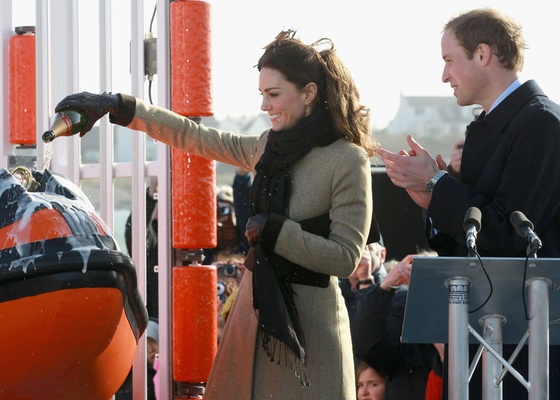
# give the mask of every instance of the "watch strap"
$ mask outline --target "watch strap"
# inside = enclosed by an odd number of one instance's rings
[[[357,283],[358,289],[361,285],[365,285],[367,284],[372,285],[374,283],[372,278],[367,278],[369,279],[360,280],[359,279]]]
[[[426,185],[429,192],[433,192],[435,186],[439,179],[449,173],[445,170],[439,170],[427,183]]]

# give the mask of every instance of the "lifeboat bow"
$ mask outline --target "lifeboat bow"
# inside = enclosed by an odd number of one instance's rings
[[[27,169],[28,175],[22,174],[20,166],[18,173],[0,168],[0,363],[2,370],[0,377],[0,399],[109,399],[123,383],[132,365],[139,338],[147,327],[148,316],[138,291],[135,266],[130,258],[120,250],[104,221],[96,214],[93,206],[80,189],[66,178],[46,170],[42,171]]]

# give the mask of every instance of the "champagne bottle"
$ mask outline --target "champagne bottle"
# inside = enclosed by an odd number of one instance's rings
[[[51,128],[42,134],[42,139],[45,143],[53,141],[56,138],[60,136],[70,136],[78,133],[87,125],[87,114],[74,109],[64,109],[56,114]]]

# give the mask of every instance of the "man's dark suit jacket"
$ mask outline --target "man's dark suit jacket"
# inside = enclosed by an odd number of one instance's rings
[[[426,230],[430,246],[440,255],[463,257],[467,255],[463,225],[464,216],[468,208],[474,206],[479,208],[482,214],[481,229],[477,236],[477,252],[484,257],[525,257],[528,243],[526,239],[519,236],[510,222],[510,214],[515,211],[522,211],[534,225],[534,230],[542,240],[544,246],[537,252],[540,258],[560,258],[560,107],[546,96],[535,81],[528,81],[509,95],[493,110],[488,114],[483,113],[468,126],[461,164],[460,181],[446,175],[436,184],[427,213],[428,218]],[[550,346],[550,398],[560,399],[560,346]],[[504,382],[504,400],[528,399],[527,390],[509,373]],[[480,398],[481,377],[479,364],[477,373],[470,382],[470,398]],[[526,347],[513,366],[528,380]],[[504,358],[508,359],[514,346],[504,344]],[[550,329],[560,329],[552,325]]]

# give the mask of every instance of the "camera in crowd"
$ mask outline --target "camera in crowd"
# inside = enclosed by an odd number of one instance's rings
[[[241,275],[239,268],[236,264],[229,262],[219,262],[214,264],[216,266],[218,279],[217,284],[218,300],[224,303],[227,297],[231,291],[231,279],[226,278],[239,278]]]
[[[218,300],[223,303],[225,303],[226,297],[226,286],[224,282],[220,280],[218,280],[217,285],[217,290]]]
[[[238,276],[238,269],[237,265],[229,263],[228,263],[221,265],[217,266],[217,269],[218,277],[230,277],[237,278]]]

